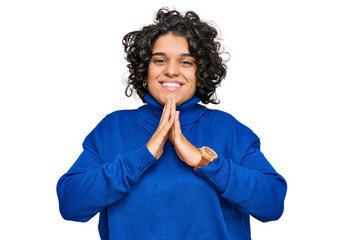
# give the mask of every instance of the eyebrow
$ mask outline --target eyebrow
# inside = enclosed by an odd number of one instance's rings
[[[156,52],[151,54],[153,55],[151,56],[163,56],[167,55],[163,52]],[[181,56],[188,57],[194,57],[189,53],[184,53],[180,54]]]

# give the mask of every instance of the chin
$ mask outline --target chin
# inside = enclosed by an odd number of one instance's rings
[[[153,97],[162,105],[165,105],[167,96],[161,96],[159,97],[155,98],[157,97]]]

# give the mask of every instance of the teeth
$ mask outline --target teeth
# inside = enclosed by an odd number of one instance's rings
[[[162,83],[162,85],[167,87],[171,87],[175,88],[180,87],[180,84],[176,83],[171,83],[165,82],[167,83]]]

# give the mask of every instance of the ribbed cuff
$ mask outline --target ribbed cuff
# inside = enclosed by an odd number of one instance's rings
[[[219,191],[222,193],[224,192],[227,186],[229,178],[229,169],[230,169],[228,160],[222,157],[219,157],[206,166],[200,168],[195,171],[197,174],[203,177],[212,185]]]
[[[141,148],[135,150],[124,154],[122,157],[126,162],[127,165],[129,169],[135,176],[139,176],[144,172],[151,166],[157,163],[157,159],[150,153],[145,143]]]

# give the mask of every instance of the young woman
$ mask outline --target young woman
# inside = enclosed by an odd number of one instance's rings
[[[70,170],[60,178],[57,187],[61,214],[65,219],[77,221],[87,221],[100,212],[99,230],[102,239],[251,239],[249,215],[263,221],[276,220],[282,215],[287,186],[283,177],[276,172],[260,151],[260,143],[258,138],[253,132],[230,115],[221,111],[209,109],[197,103],[216,103],[215,90],[224,78],[226,73],[226,68],[220,54],[220,44],[216,41],[217,32],[213,27],[204,22],[192,11],[183,15],[176,11],[160,9],[157,14],[155,23],[128,34],[123,39],[130,72],[126,94],[137,93],[146,104],[137,109],[113,112],[104,118],[86,138],[83,144],[84,150]]]

